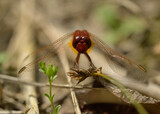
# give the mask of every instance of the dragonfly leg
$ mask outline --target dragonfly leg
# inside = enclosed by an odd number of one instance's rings
[[[76,62],[75,60],[74,67],[78,69],[79,69],[79,65],[78,62],[79,64],[80,53],[78,53],[76,57]]]
[[[84,53],[88,59],[90,63],[91,68],[93,69],[97,69],[93,63],[90,57],[87,53],[87,52]]]

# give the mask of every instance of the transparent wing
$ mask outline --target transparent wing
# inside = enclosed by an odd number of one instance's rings
[[[91,36],[90,36],[94,44],[94,46],[92,46],[96,49],[92,49],[97,51],[91,52],[91,59],[92,59],[94,64],[96,64],[96,66],[102,67],[102,72],[110,76],[125,76],[139,80],[144,80],[148,77],[146,77],[146,73],[147,71],[140,65],[136,63],[136,62],[129,59],[123,55],[116,51],[112,49],[105,43],[99,39],[95,36],[91,34]],[[92,56],[92,54],[96,55],[97,56]]]
[[[73,36],[73,33],[67,35],[62,37],[56,41],[49,45],[34,52],[27,56],[24,61],[21,68],[18,73],[21,77],[22,76],[27,73],[30,72],[34,72],[36,66],[36,69],[39,69],[39,63],[42,61],[46,63],[46,65],[51,64],[56,65],[54,66],[58,66],[58,75],[62,75],[65,76],[65,73],[63,69],[63,66],[59,58],[59,51],[60,53],[63,49],[64,50],[63,52],[65,53],[67,58],[70,62],[69,61],[70,68],[73,64],[76,56],[76,53],[72,50],[71,45],[72,40]]]

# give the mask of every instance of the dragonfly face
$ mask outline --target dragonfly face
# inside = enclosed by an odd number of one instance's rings
[[[59,66],[59,68],[62,67],[57,64],[58,58],[58,53],[63,50],[65,50],[66,54],[66,58],[68,59],[70,68],[74,68],[79,69],[79,68],[86,69],[85,65],[86,66],[90,68],[95,69],[101,67],[102,67],[102,73],[111,76],[114,74],[122,76],[128,76],[132,78],[144,78],[146,74],[144,74],[146,71],[142,66],[133,61],[129,59],[128,58],[112,49],[106,44],[98,38],[85,30],[79,31],[81,30],[76,30],[76,31],[65,36],[64,36],[51,44],[41,49],[30,54],[27,58],[28,59],[33,56],[38,55],[39,55],[35,60],[31,61],[25,65],[19,70],[19,74],[21,74],[29,69],[34,65],[40,62],[41,61],[48,62],[49,64],[53,64]],[[49,61],[49,58],[51,58],[52,62]]]
[[[73,38],[72,44],[75,49],[80,53],[85,53],[91,46],[91,41],[89,35],[90,34],[86,31],[84,30],[82,31],[79,30],[75,31]]]

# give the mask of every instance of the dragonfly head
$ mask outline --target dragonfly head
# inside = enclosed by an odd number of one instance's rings
[[[80,53],[85,53],[91,46],[91,41],[89,35],[89,33],[85,30],[80,31],[82,30],[76,30],[74,33],[73,40],[72,44],[75,49]]]

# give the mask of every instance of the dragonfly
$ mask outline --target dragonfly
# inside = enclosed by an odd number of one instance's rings
[[[127,76],[127,77],[140,80],[144,78],[146,74],[145,73],[147,72],[145,68],[141,65],[118,52],[113,49],[108,45],[101,40],[96,36],[86,30],[77,30],[73,32],[64,36],[63,36],[56,41],[51,44],[32,53],[25,59],[29,59],[29,58],[36,55],[37,57],[32,61],[26,64],[19,70],[18,74],[20,75],[24,73],[26,71],[30,69],[36,64],[37,64],[42,61],[49,63],[49,64],[52,63],[60,68],[63,66],[60,66],[58,62],[59,60],[58,53],[63,50],[65,50],[66,58],[68,59],[70,68],[76,72],[80,71],[81,69],[85,69],[86,72],[88,68],[89,69],[92,69],[91,70],[96,72],[98,68],[102,68],[102,73],[103,73],[109,76],[115,75],[119,76]],[[80,76],[82,77],[76,78],[78,80],[82,81],[87,77]],[[75,74],[77,73],[71,73],[70,71],[69,75],[74,77],[73,74],[77,75]]]

